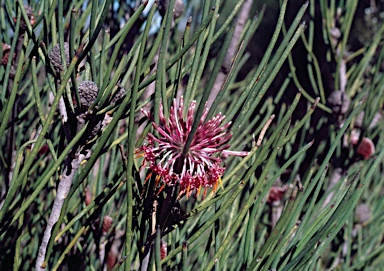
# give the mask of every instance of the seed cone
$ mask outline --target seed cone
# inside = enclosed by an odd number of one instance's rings
[[[126,92],[126,90],[125,89],[121,87],[119,91],[114,95],[111,101],[111,103],[115,103],[116,102],[120,99],[125,96]]]
[[[83,113],[87,112],[88,110],[96,100],[98,93],[98,88],[96,84],[94,82],[90,81],[84,81],[78,86],[78,90],[80,101],[80,111]],[[94,116],[92,119],[91,125],[92,125],[91,131],[88,136],[88,140],[92,139],[94,137],[101,131],[104,117],[104,115],[97,115],[99,116]]]
[[[102,121],[101,117],[99,117],[96,123],[93,128],[88,137],[88,141],[89,140],[93,139],[101,130],[102,128]]]
[[[81,107],[82,111],[87,111],[92,104],[93,104],[97,97],[98,93],[98,88],[96,84],[94,82],[90,81],[83,81],[78,87],[78,91],[80,99]]]
[[[60,45],[58,44],[53,47],[48,56],[53,66],[56,73],[59,73],[63,71],[63,66],[61,60],[61,56]],[[69,45],[66,41],[64,44],[65,58],[67,68],[68,67],[70,62],[69,55]]]
[[[27,15],[30,23],[33,27],[36,22],[36,20],[34,16],[34,12],[31,6],[27,5],[24,5],[24,8]],[[20,24],[20,28],[21,32],[24,32],[26,30],[27,26],[26,22],[25,21],[23,15],[21,18]],[[15,16],[13,19],[15,23],[17,22],[17,18]]]

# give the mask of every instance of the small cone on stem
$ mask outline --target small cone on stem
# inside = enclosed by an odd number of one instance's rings
[[[63,71],[63,65],[61,59],[61,54],[60,45],[58,44],[54,46],[49,53],[48,57],[51,62],[56,73],[58,73],[58,74]],[[67,68],[68,67],[70,62],[69,55],[69,45],[66,41],[64,44],[65,60]]]

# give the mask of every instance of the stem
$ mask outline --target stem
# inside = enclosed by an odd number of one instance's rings
[[[77,152],[74,158],[70,154],[66,160],[66,164],[63,175],[61,175],[61,180],[58,187],[57,191],[57,195],[55,199],[45,232],[43,238],[42,242],[40,246],[38,256],[36,262],[36,271],[44,271],[47,265],[44,261],[48,244],[50,239],[53,227],[57,222],[61,212],[64,201],[69,191],[75,174],[81,163],[87,157]]]

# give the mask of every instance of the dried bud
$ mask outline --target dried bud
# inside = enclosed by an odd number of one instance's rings
[[[338,7],[336,11],[336,20],[340,20],[341,14],[342,16],[343,11],[341,7]]]
[[[113,219],[109,216],[104,216],[103,220],[102,229],[102,233],[107,233],[110,229],[113,223]]]
[[[332,27],[330,31],[331,37],[337,40],[341,37],[341,33],[340,29],[336,27]]]
[[[368,130],[370,130],[374,128],[381,120],[382,116],[378,111],[374,116],[371,122],[368,127]],[[366,112],[362,111],[357,116],[355,120],[354,126],[357,128],[363,128],[363,121],[365,113]]]
[[[371,139],[364,137],[360,143],[357,149],[357,153],[362,156],[363,156],[364,159],[367,160],[372,156],[375,151],[375,146]]]
[[[333,91],[328,98],[328,103],[330,104],[332,111],[336,114],[342,115],[346,113],[348,111],[350,103],[350,100],[348,96],[345,92],[341,91]]]
[[[63,66],[61,60],[61,54],[60,45],[58,44],[53,47],[48,56],[54,68],[56,73],[59,73],[63,71]],[[69,55],[69,45],[66,41],[64,44],[65,58],[67,68],[68,67],[70,62]]]
[[[78,91],[80,99],[81,108],[83,112],[87,111],[92,104],[93,104],[97,97],[98,93],[98,88],[96,84],[94,82],[90,81],[83,81],[78,87]]]
[[[179,18],[182,14],[184,11],[184,5],[182,0],[176,0],[174,5],[173,10],[174,14],[173,15],[174,19]],[[169,7],[169,0],[161,0],[157,3],[159,3],[158,9],[161,16],[164,17]]]
[[[5,43],[2,43],[2,50],[3,54],[2,61],[2,65],[7,65],[10,54],[11,46]]]
[[[371,212],[370,207],[366,204],[359,204],[356,208],[355,214],[357,222],[359,223],[363,223],[367,221],[371,218]]]
[[[182,0],[176,0],[174,6],[174,10],[173,8],[174,13],[173,15],[174,19],[176,19],[180,17],[181,17],[184,12],[184,5]]]
[[[359,141],[360,135],[361,133],[359,129],[352,129],[350,135],[350,141],[352,145],[357,145],[358,141]],[[346,146],[350,145],[347,142]]]
[[[380,121],[382,121],[382,117],[381,113],[377,112],[372,120],[372,121],[369,126],[368,129],[369,130],[373,129],[376,125],[377,126]]]
[[[34,16],[34,12],[31,6],[27,5],[25,5],[25,10],[28,17],[30,21],[31,26],[35,26],[34,25],[36,21],[35,17]]]
[[[32,7],[28,6],[30,5],[25,5],[24,7],[27,15],[29,19],[29,21],[32,27],[35,24],[36,20],[34,16],[34,13]],[[26,23],[23,17],[21,17],[20,25],[20,29],[24,31],[26,28]],[[13,19],[15,23],[17,22],[17,18],[15,16]]]
[[[354,127],[357,128],[362,128],[363,124],[363,121],[365,113],[364,111],[361,111],[356,117],[354,124]]]

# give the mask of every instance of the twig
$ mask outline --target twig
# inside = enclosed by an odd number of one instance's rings
[[[73,158],[72,155],[68,155],[66,160],[65,167],[64,171],[58,186],[57,193],[48,222],[39,251],[38,256],[36,262],[36,271],[44,271],[46,267],[46,262],[44,262],[47,248],[51,235],[52,230],[59,218],[62,208],[64,202],[70,189],[74,176],[77,170],[80,166],[83,160],[90,156],[90,152],[87,153],[87,155],[81,154],[80,151],[77,151]]]
[[[63,173],[57,189],[57,193],[48,222],[47,226],[45,230],[42,242],[40,246],[38,256],[36,262],[36,270],[41,271],[45,270],[47,263],[43,261],[45,260],[46,252],[49,241],[51,237],[53,227],[57,222],[60,216],[62,209],[63,204],[67,196],[70,189],[76,172],[80,166],[82,162],[90,157],[91,153],[90,149],[91,145],[85,146],[81,144],[74,147],[73,151],[69,153],[66,159],[64,168]],[[77,117],[77,128],[81,128],[84,126],[85,120],[83,116],[87,117],[84,113]],[[65,129],[67,122],[63,121],[64,127]],[[65,110],[65,104],[64,107]]]
[[[148,268],[150,258],[152,242],[149,242],[148,241],[146,251],[147,249],[147,253],[144,258],[141,265],[141,271],[145,271],[149,269]],[[153,203],[152,222],[151,235],[155,235],[156,233],[156,229],[157,221],[156,219],[158,203],[156,199]]]

